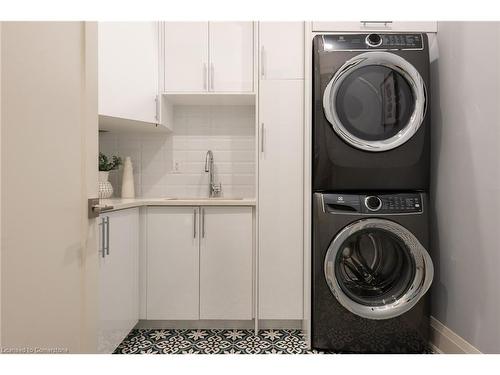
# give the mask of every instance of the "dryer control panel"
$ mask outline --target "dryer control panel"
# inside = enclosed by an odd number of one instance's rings
[[[355,213],[383,215],[419,213],[423,212],[423,201],[420,193],[376,194],[351,194],[333,193],[331,194],[323,194],[323,208],[325,212],[334,213]]]
[[[423,39],[422,34],[412,33],[397,34],[395,33],[366,33],[364,34],[331,34],[323,35],[323,49],[326,51],[330,51],[349,50],[353,51],[364,50],[423,50]]]

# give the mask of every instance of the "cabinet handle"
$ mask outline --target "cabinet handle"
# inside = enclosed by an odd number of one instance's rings
[[[201,212],[202,226],[202,238],[206,237],[205,236],[205,209],[203,208],[201,208]]]
[[[156,109],[155,118],[158,125],[160,122],[160,99],[158,94],[155,99]]]
[[[197,214],[197,210],[195,207],[193,214],[193,238],[196,238],[196,222]]]
[[[261,126],[261,153],[264,153],[264,124],[262,121]]]
[[[101,221],[99,224],[101,236],[101,246],[102,258],[105,258],[105,229],[104,224],[105,218],[103,217],[102,216]]]
[[[361,27],[364,28],[380,28],[391,29],[391,28],[393,21],[361,21]]]
[[[211,69],[210,76],[210,81],[211,91],[215,90],[214,89],[214,65],[212,62],[210,65]]]
[[[203,86],[204,90],[208,90],[208,67],[207,63],[204,63],[203,70],[204,74],[203,79]]]
[[[264,78],[265,76],[265,61],[264,57],[265,51],[264,46],[261,46],[261,77]]]
[[[109,239],[110,228],[109,221],[109,216],[106,216],[105,225],[106,223],[106,255],[108,255],[110,254]]]

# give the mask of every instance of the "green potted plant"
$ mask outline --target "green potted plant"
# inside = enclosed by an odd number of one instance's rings
[[[113,194],[113,187],[109,181],[109,172],[112,170],[116,170],[122,163],[121,157],[116,156],[112,156],[110,160],[104,153],[100,152],[99,155],[99,190],[98,194],[99,198],[105,199],[110,198]]]

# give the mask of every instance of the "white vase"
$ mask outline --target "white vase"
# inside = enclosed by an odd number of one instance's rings
[[[99,175],[98,178],[99,184],[98,197],[102,199],[106,199],[111,197],[113,194],[113,187],[109,181],[108,182],[109,176],[109,171],[99,171]]]
[[[124,163],[122,181],[122,190],[121,194],[122,198],[135,198],[135,190],[134,185],[133,168],[131,158],[127,156],[125,159]]]

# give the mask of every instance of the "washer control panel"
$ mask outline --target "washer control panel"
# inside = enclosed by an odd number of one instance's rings
[[[423,212],[423,205],[421,193],[376,194],[349,194],[333,193],[331,194],[323,194],[323,207],[325,211],[331,213],[356,213],[380,215],[419,213]]]
[[[344,34],[340,35],[334,34],[323,35],[323,47],[325,51],[346,50],[371,50],[375,49],[390,50],[423,50],[423,38],[422,34],[414,33],[406,33],[402,34],[390,33],[365,33],[363,34]]]

